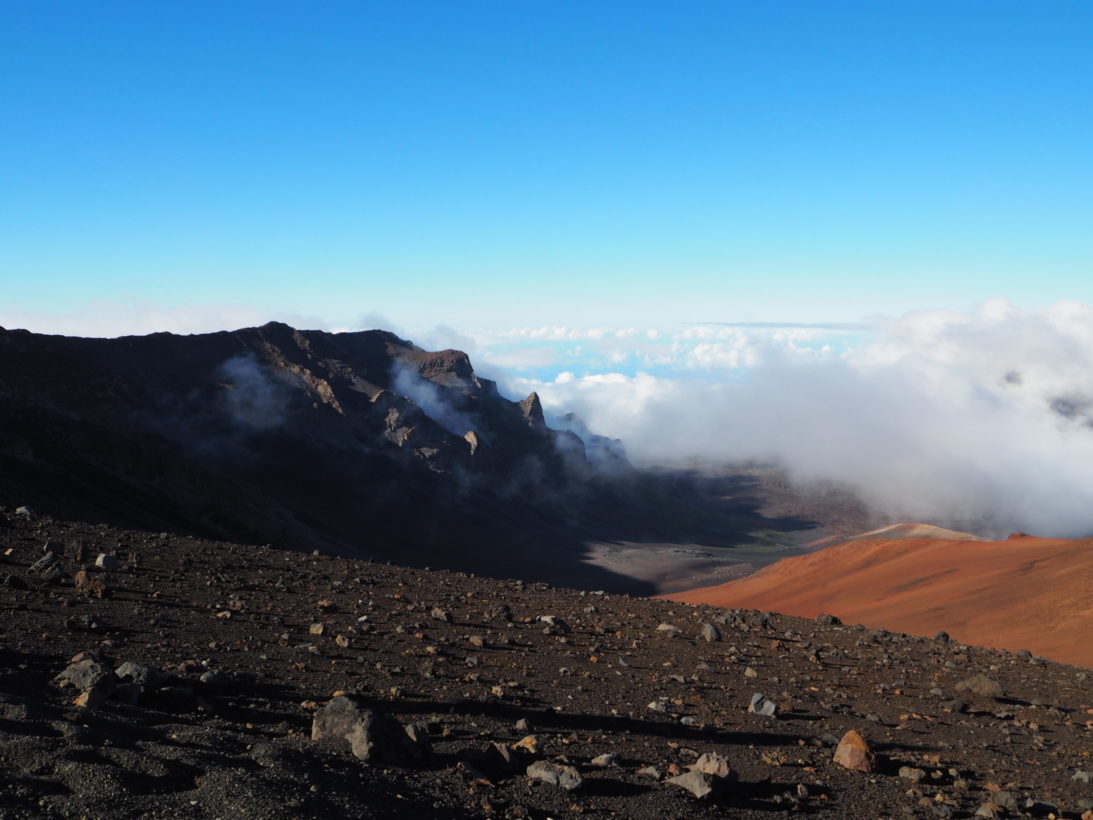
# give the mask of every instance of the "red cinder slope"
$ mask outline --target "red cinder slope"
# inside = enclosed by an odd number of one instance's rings
[[[677,601],[766,610],[809,618],[826,611],[852,623],[927,636],[943,629],[962,642],[1012,650],[1023,649],[1062,662],[1093,667],[1093,540],[1048,539],[1019,535],[1000,542],[920,538],[851,540],[807,555],[782,560],[750,576],[717,586],[696,589],[664,596]]]

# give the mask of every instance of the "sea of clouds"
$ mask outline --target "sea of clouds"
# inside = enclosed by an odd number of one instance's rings
[[[475,360],[514,397],[536,390],[548,412],[576,411],[594,432],[623,439],[634,461],[647,464],[693,458],[711,464],[756,459],[783,465],[798,482],[833,481],[848,485],[866,502],[886,515],[968,528],[993,535],[1019,530],[1045,535],[1093,535],[1093,308],[1064,302],[1044,310],[1023,311],[997,298],[970,312],[920,312],[858,326],[695,325],[673,331],[534,329],[462,339],[476,349]]]

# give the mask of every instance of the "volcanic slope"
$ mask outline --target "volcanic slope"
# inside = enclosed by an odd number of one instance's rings
[[[1060,661],[1093,666],[1093,540],[1048,539],[1016,534],[1004,541],[976,541],[957,533],[960,538],[916,537],[890,538],[860,537],[805,555],[782,560],[750,576],[721,585],[670,594],[673,600],[722,606],[763,608],[805,617],[828,611],[848,621],[928,636],[942,629],[961,641],[1014,650],[1025,649]]]
[[[0,518],[0,816],[7,818],[327,818],[541,818],[570,816],[652,818],[813,816],[822,818],[1081,817],[1093,807],[1093,682],[1089,671],[1018,654],[750,610],[725,610],[327,556],[71,522],[11,510]],[[311,740],[315,719],[346,708],[371,710],[371,723],[355,737],[372,741],[364,763],[346,740]],[[872,748],[861,772],[836,763],[833,746],[852,729]],[[702,798],[672,780],[698,766],[685,780]]]
[[[760,513],[761,500],[724,475],[715,488],[699,477],[640,473],[629,466],[620,443],[596,436],[571,416],[562,418],[569,430],[552,430],[535,393],[515,402],[501,396],[495,383],[476,374],[466,353],[453,350],[428,352],[384,330],[329,334],[271,323],[261,327],[190,336],[165,333],[114,339],[71,338],[0,329],[0,497],[65,517],[145,529],[370,558],[637,593],[655,592],[653,582],[586,561],[590,544],[679,542],[728,548],[751,541],[750,531],[809,531],[815,521]],[[733,498],[725,498],[720,485],[734,485]]]

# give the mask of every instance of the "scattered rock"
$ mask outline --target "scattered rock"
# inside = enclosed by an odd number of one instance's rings
[[[29,567],[29,571],[36,575],[40,575],[57,561],[57,556],[52,552],[48,552],[36,561]]]
[[[482,757],[482,762],[491,770],[506,773],[514,772],[525,767],[520,764],[519,759],[520,755],[518,751],[502,743],[493,742],[486,750]]]
[[[85,613],[78,616],[69,617],[65,619],[64,625],[66,629],[71,631],[100,632],[104,631],[104,627],[101,621],[93,615]]]
[[[514,743],[512,748],[532,754],[538,754],[540,747],[540,742],[537,736],[533,735],[529,735]]]
[[[105,597],[108,593],[108,587],[105,581],[101,576],[92,574],[85,570],[79,570],[74,577],[74,586],[77,592],[101,599]]]
[[[916,783],[920,782],[926,775],[925,771],[919,768],[903,766],[898,771],[898,776]]]
[[[749,712],[769,717],[773,717],[777,714],[778,710],[777,704],[760,693],[753,693],[748,709]]]
[[[837,763],[850,770],[865,772],[872,772],[875,765],[875,756],[865,739],[855,730],[849,730],[844,735],[836,748],[833,759]]]
[[[816,616],[815,621],[818,625],[833,626],[837,626],[842,624],[841,619],[833,615],[825,613],[821,613]]]
[[[133,683],[140,687],[142,692],[152,692],[158,690],[170,680],[171,676],[156,667],[146,666],[132,662],[124,662],[113,671],[116,676],[122,683]]]
[[[970,678],[958,682],[954,688],[958,692],[966,692],[972,695],[987,698],[996,698],[1002,696],[1003,690],[1000,684],[996,681],[982,674],[978,674]]]
[[[717,777],[727,779],[735,779],[735,775],[726,757],[714,752],[708,752],[701,755],[695,763],[691,764],[690,770],[701,772]]]
[[[991,801],[1004,809],[1011,811],[1016,811],[1018,807],[1016,798],[1010,791],[1000,790],[993,794]]]
[[[545,782],[559,787],[567,791],[575,790],[582,785],[583,779],[576,769],[571,766],[562,765],[547,761],[537,761],[528,766],[526,773],[527,777]]]
[[[419,731],[408,732],[398,721],[376,710],[365,708],[348,696],[336,696],[315,713],[313,720],[312,741],[348,740],[355,756],[368,764],[411,765],[421,762],[427,756],[428,750],[421,740]]]
[[[54,678],[54,683],[62,688],[72,687],[81,692],[74,701],[74,704],[82,708],[98,708],[109,699],[117,686],[117,677],[101,663],[93,657],[84,657],[72,662],[67,668]]]
[[[618,766],[619,764],[618,758],[615,754],[605,753],[594,758],[589,762],[594,766],[603,767]]]
[[[120,569],[120,562],[115,556],[104,553],[100,553],[95,560],[95,566],[100,569],[112,572]]]
[[[566,634],[572,632],[571,628],[564,620],[557,616],[549,615],[541,615],[537,617],[537,621],[547,624],[551,628],[561,633]]]
[[[721,633],[714,624],[710,623],[703,624],[701,636],[706,642],[716,642],[721,640]]]
[[[686,790],[699,799],[707,799],[711,797],[718,791],[721,784],[721,779],[702,771],[692,770],[668,779],[665,781],[672,785]]]

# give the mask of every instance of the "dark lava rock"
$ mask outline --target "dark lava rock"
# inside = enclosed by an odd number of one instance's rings
[[[702,771],[692,770],[666,780],[667,783],[686,790],[699,799],[708,799],[715,795],[720,790],[723,781],[718,777]]]
[[[141,694],[153,692],[166,685],[172,676],[157,668],[143,665],[132,662],[124,662],[113,671],[121,683],[132,684],[136,686]]]
[[[748,711],[757,714],[768,717],[774,717],[778,711],[777,703],[767,698],[761,693],[754,693],[749,704]]]
[[[1003,688],[997,681],[982,674],[978,674],[970,678],[961,681],[956,684],[954,688],[956,692],[965,692],[979,697],[990,698],[996,698],[1002,696],[1003,692]]]
[[[348,741],[355,756],[364,762],[372,764],[413,765],[425,759],[427,751],[416,728],[413,737],[398,721],[376,710],[365,708],[348,696],[338,696],[329,701],[326,706],[316,712],[313,721],[311,738],[315,741],[344,740]]]
[[[579,788],[583,784],[583,779],[577,770],[571,766],[562,765],[545,760],[535,762],[528,766],[526,770],[527,777],[545,782],[559,787],[567,791],[572,791]]]

